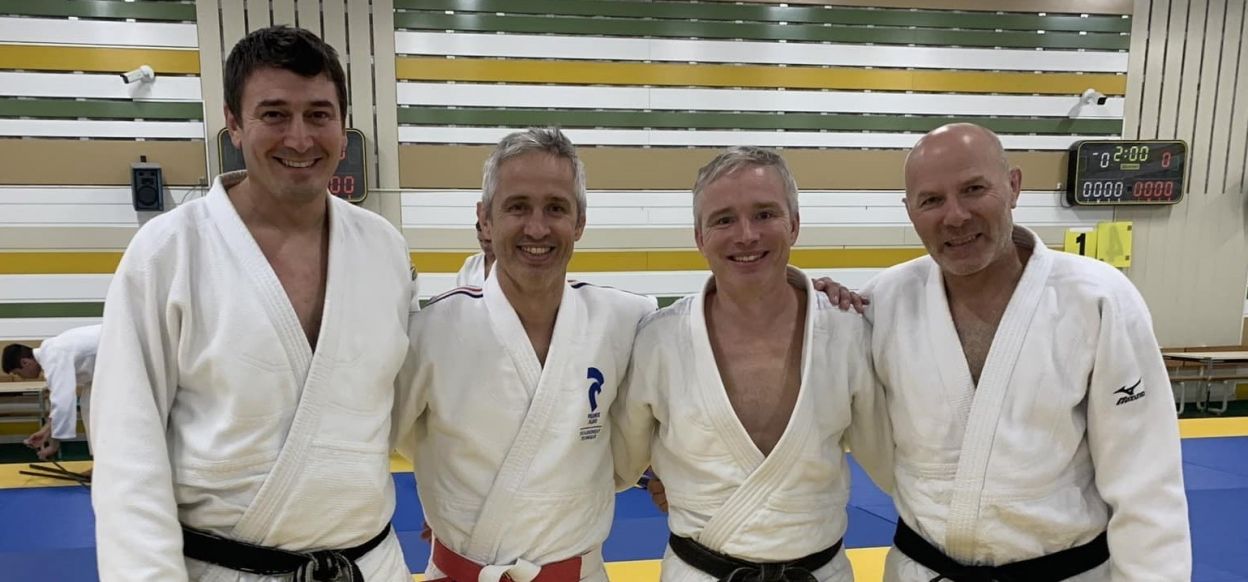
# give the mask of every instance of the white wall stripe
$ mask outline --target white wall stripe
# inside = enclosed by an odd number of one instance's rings
[[[127,188],[89,187],[71,186],[8,186],[0,188],[0,205],[22,204],[27,205],[37,204],[44,205],[94,205],[131,204],[131,191]]]
[[[114,276],[110,274],[75,274],[73,275],[0,275],[0,303],[53,302],[79,302],[102,301],[106,295],[108,286]]]
[[[190,77],[158,75],[155,82],[125,84],[118,74],[0,72],[0,96],[130,99],[145,101],[201,101],[200,77]]]
[[[635,130],[564,129],[564,133],[577,145],[658,146],[693,146],[724,147],[742,145],[773,147],[897,148],[910,148],[922,136],[917,133],[866,133],[785,131]],[[399,143],[494,144],[505,135],[524,128],[488,127],[400,126],[399,131]],[[1085,139],[1113,139],[1117,136],[1003,135],[1001,141],[1007,150],[1067,150],[1074,142]]]
[[[628,238],[641,239],[661,231],[687,231],[693,227],[689,193],[676,191],[645,192],[590,191],[588,195],[587,222],[596,232],[605,229],[635,232]],[[909,227],[910,223],[902,201],[904,193],[897,191],[854,192],[840,191],[809,191],[801,193],[801,216],[804,230],[864,227]],[[473,191],[408,191],[401,194],[402,226],[409,229],[463,229],[465,233],[475,220],[475,205],[480,195]],[[1092,226],[1099,222],[1113,219],[1112,209],[1065,206],[1062,192],[1026,192],[1020,198],[1020,204],[1013,214],[1017,222],[1032,226]]]
[[[588,207],[587,222],[593,228],[664,228],[691,229],[693,221],[691,211],[686,208],[650,208]],[[810,227],[891,226],[910,226],[906,210],[900,205],[888,207],[806,207],[801,210],[802,225]],[[1090,223],[1112,219],[1112,210],[1026,207],[1014,210],[1014,219],[1023,225],[1078,225]],[[458,225],[466,227],[475,223],[475,214],[472,207],[404,207],[402,215],[404,227],[453,227]]]
[[[196,23],[106,21],[102,20],[86,20],[0,17],[0,42],[46,44],[123,46],[174,48],[197,48]]]
[[[5,212],[1,224],[8,226],[19,225],[45,225],[49,226],[62,225],[89,226],[134,225],[138,222],[137,214],[130,204],[122,205],[105,204],[97,205],[39,205],[7,204],[0,207]]]
[[[569,273],[568,278],[597,285],[608,286],[640,294],[654,296],[681,296],[697,293],[710,275],[709,271],[656,271],[652,272],[611,272]],[[806,273],[815,278],[827,276],[851,289],[859,289],[883,269],[806,269]],[[436,273],[432,274],[421,274],[418,279],[420,283],[419,296],[424,300],[455,288],[455,274]]]
[[[1070,71],[1122,73],[1127,72],[1127,52],[1110,51],[994,49],[878,46],[840,44],[752,42],[664,39],[583,37],[539,35],[419,32],[395,31],[396,54],[473,56],[511,58],[587,59],[597,60],[826,65],[831,66],[1043,71]]]
[[[128,206],[132,204],[132,196],[130,188],[106,187],[62,186],[0,186],[0,205],[18,204],[35,205],[124,205]],[[166,196],[173,202],[180,202],[190,199],[194,195],[202,195],[206,189],[181,187],[174,188],[166,187]],[[4,218],[0,215],[0,224]]]
[[[0,319],[0,340],[21,340],[44,339],[58,335],[69,329],[101,323],[102,318],[12,318],[10,319]]]
[[[587,207],[669,207],[690,208],[691,202],[689,191],[673,190],[624,191],[588,190],[587,195]],[[847,206],[901,206],[901,200],[905,195],[904,191],[876,190],[853,191],[847,190],[828,191],[816,190],[802,190],[800,194],[800,205],[802,209],[814,206],[840,207]],[[401,206],[406,207],[435,207],[440,206],[473,207],[482,194],[477,190],[462,189],[458,190],[406,190],[401,193]],[[1019,201],[1019,207],[1064,207],[1064,192],[1052,191],[1022,191]],[[4,200],[5,189],[0,187],[0,200]],[[797,176],[799,187],[802,180]]]
[[[113,274],[93,275],[0,275],[0,303],[53,302],[98,302],[104,300]],[[617,288],[640,294],[666,296],[696,293],[709,275],[709,271],[644,271],[640,272],[607,272],[569,273],[568,278]],[[827,276],[851,288],[857,288],[883,269],[811,269],[806,272],[816,277]],[[455,273],[424,273],[419,275],[419,296],[424,300],[454,288]],[[12,320],[0,319],[0,326]],[[62,318],[26,318],[30,320]]]
[[[400,82],[397,87],[399,104],[407,105],[483,107],[720,111],[771,111],[994,116],[1068,117],[1073,109],[1079,118],[1121,118],[1123,114],[1123,97],[1110,98],[1103,106],[1076,107],[1079,103],[1078,96],[1042,96],[880,93],[837,91],[711,89],[488,84]]]
[[[159,138],[204,139],[203,123],[198,121],[176,122],[161,122],[109,120],[26,119],[0,119],[0,136],[25,137],[81,137],[104,138]]]

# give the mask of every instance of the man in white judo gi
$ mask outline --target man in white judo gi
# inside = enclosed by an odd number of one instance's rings
[[[397,539],[389,527],[395,498],[388,460],[394,381],[407,349],[405,326],[412,299],[410,260],[404,239],[382,218],[329,195],[326,189],[345,144],[346,85],[336,52],[311,33],[285,26],[253,31],[232,49],[225,68],[225,114],[232,141],[242,150],[248,170],[219,176],[208,194],[144,225],[129,245],[108,292],[95,383],[95,484],[93,489],[100,579],[104,581],[290,580],[411,582]]]
[[[482,251],[468,257],[457,274],[456,287],[483,287],[485,281],[488,277],[495,260],[490,239],[484,230],[479,220],[475,225],[476,239]]]
[[[606,582],[600,549],[612,522],[614,494],[607,412],[628,365],[636,322],[656,308],[652,298],[566,280],[567,264],[586,224],[585,172],[572,144],[559,130],[533,129],[505,136],[486,163],[479,219],[492,242],[497,262],[483,289],[457,289],[434,299],[410,321],[411,351],[397,392],[396,447],[413,461],[422,504],[435,541],[426,579],[460,582],[567,582],[581,580]]]
[[[797,185],[780,155],[762,148],[742,147],[727,150],[700,170],[693,191],[694,237],[712,272],[702,291],[644,318],[638,330],[629,376],[612,412],[618,486],[629,486],[650,463],[665,483],[671,535],[661,571],[664,582],[729,580],[765,582],[854,579],[842,547],[850,476],[844,446],[851,445],[857,459],[885,489],[890,489],[891,453],[884,399],[870,363],[870,331],[860,315],[842,311],[814,288],[808,276],[787,263],[800,226]]]
[[[871,298],[874,364],[885,387],[896,446],[896,505],[901,521],[886,566],[886,581],[1025,581],[1190,580],[1190,544],[1176,419],[1167,376],[1144,301],[1126,276],[1102,262],[1049,250],[1033,232],[1013,224],[1011,213],[1020,193],[1021,171],[1010,168],[998,137],[980,126],[956,124],[934,130],[919,141],[907,158],[905,204],[910,218],[929,255],[886,270],[862,291]]]
[[[39,459],[46,460],[55,457],[60,447],[60,441],[77,437],[78,407],[81,406],[85,429],[89,438],[89,421],[90,397],[97,350],[100,337],[100,325],[94,325],[70,329],[41,343],[40,347],[34,348],[21,344],[11,344],[5,348],[3,355],[3,371],[30,380],[37,379],[42,372],[48,385],[50,408],[48,422],[23,442],[35,451]]]

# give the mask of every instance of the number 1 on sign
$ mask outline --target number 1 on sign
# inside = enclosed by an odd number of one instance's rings
[[[1063,251],[1084,256],[1093,257],[1097,257],[1097,250],[1098,236],[1095,230],[1088,228],[1081,228],[1077,229],[1067,229],[1065,236],[1065,242]]]

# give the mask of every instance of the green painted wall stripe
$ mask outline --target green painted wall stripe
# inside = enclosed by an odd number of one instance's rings
[[[719,112],[631,111],[448,108],[436,107],[401,107],[398,112],[399,123],[426,125],[534,126],[557,125],[564,127],[635,128],[758,129],[925,132],[948,123],[967,121],[979,124],[1001,133],[1045,134],[1117,135],[1122,131],[1122,120],[1104,119],[1033,118],[1009,118],[881,115],[800,113],[723,113]]]
[[[76,118],[121,119],[158,119],[203,120],[202,104],[197,102],[114,101],[106,100],[42,99],[27,99],[1,98],[0,103],[0,117]]]
[[[78,317],[99,317],[103,315],[104,302],[83,302],[81,303],[12,303],[0,304],[0,319],[23,318],[55,318]]]
[[[996,30],[1100,32],[1130,32],[1130,19],[1114,16],[1059,16],[1024,14],[997,14],[982,12],[922,11],[836,7],[784,6],[757,4],[666,2],[648,2],[617,0],[580,0],[573,2],[562,0],[394,0],[396,9],[421,10],[450,10],[458,12],[474,12],[573,16],[713,20],[803,23]]]
[[[958,46],[1124,50],[1129,47],[1129,38],[1123,35],[1099,33],[1085,34],[1062,32],[1039,34],[1035,32],[949,30],[941,29],[874,28],[858,26],[831,26],[808,24],[791,25],[677,20],[646,20],[640,19],[518,16],[500,16],[492,14],[451,14],[428,12],[400,12],[395,14],[395,26],[400,29],[541,34],[596,35],[641,37],[768,40],[946,46]]]
[[[0,0],[0,14],[10,15],[46,17],[70,17],[112,19],[123,19],[130,18],[141,20],[192,22],[196,21],[196,10],[194,4],[149,1],[129,2],[110,0]]]

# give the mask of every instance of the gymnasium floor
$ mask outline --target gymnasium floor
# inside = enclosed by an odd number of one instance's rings
[[[1193,534],[1195,563],[1194,582],[1248,582],[1248,431],[1248,418],[1214,418],[1181,420],[1185,474]],[[93,523],[88,490],[76,485],[58,485],[51,481],[17,474],[24,464],[0,464],[0,580],[16,582],[82,582],[96,580]],[[619,495],[614,527],[604,549],[612,582],[649,582],[658,580],[658,561],[666,541],[665,518],[655,510],[642,490],[632,490]],[[850,524],[846,542],[859,582],[880,581],[885,547],[889,544],[896,515],[889,500],[855,466],[854,487],[850,502]],[[422,522],[413,479],[401,462],[395,462],[395,478],[398,488],[398,508],[393,522],[413,571],[423,570],[429,547],[417,537]],[[67,463],[68,468],[79,470],[89,465],[85,461]]]

